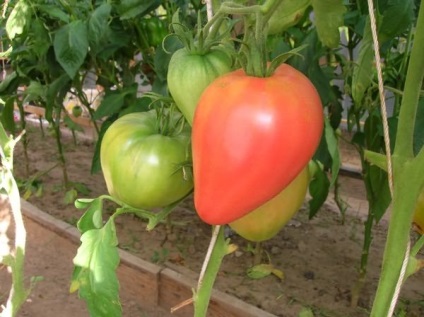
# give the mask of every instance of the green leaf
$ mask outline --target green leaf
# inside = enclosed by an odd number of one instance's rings
[[[161,5],[161,0],[124,0],[120,2],[117,8],[120,16],[121,20],[131,19],[137,16],[142,16],[157,8]]]
[[[71,130],[75,131],[84,132],[84,130],[80,125],[75,122],[67,115],[63,118],[63,120],[65,125]]]
[[[334,130],[331,126],[330,122],[329,122],[328,118],[325,118],[325,128],[324,132],[327,146],[328,147],[328,151],[332,160],[332,165],[331,170],[332,176],[330,184],[332,187],[337,179],[339,171],[341,166],[341,162],[338,143],[338,139]]]
[[[252,279],[260,279],[268,276],[272,274],[273,274],[279,278],[282,279],[284,278],[284,275],[282,271],[277,269],[271,264],[259,264],[252,267],[247,270],[247,276]]]
[[[374,54],[372,37],[370,24],[368,19],[364,31],[364,36],[361,42],[360,46],[357,60],[353,71],[352,80],[352,96],[354,100],[356,108],[362,106],[362,100],[364,96],[365,92],[372,83],[373,76],[375,72],[374,61]]]
[[[102,41],[109,30],[109,23],[108,25],[110,14],[112,7],[109,3],[104,3],[96,8],[93,12],[89,20],[88,25],[88,33],[90,42],[92,49],[96,49],[96,46]]]
[[[309,218],[312,219],[317,213],[326,200],[328,195],[330,186],[330,182],[326,174],[323,169],[319,168],[315,173],[314,177],[311,181],[309,185],[309,192],[312,198],[309,201]]]
[[[77,228],[83,233],[93,229],[99,229],[103,226],[102,211],[103,206],[102,199],[98,198],[93,200],[88,204],[88,208],[84,214],[79,220],[77,224]],[[88,202],[80,199],[74,202],[77,203],[81,206],[87,207]]]
[[[374,216],[377,222],[381,219],[387,210],[391,202],[391,196],[388,181],[387,173],[376,166],[370,166],[364,176],[366,182],[368,182],[367,195],[370,208],[374,214]]]
[[[45,100],[47,92],[47,87],[40,82],[38,81],[31,81],[27,88],[24,92],[25,96],[24,103],[40,99]]]
[[[387,171],[387,160],[386,155],[368,150],[364,150],[364,156],[365,160],[369,162],[371,164],[377,166],[384,171],[388,172]]]
[[[80,20],[76,20],[60,28],[55,35],[54,42],[54,49],[56,58],[60,64],[70,77],[74,78],[79,69],[83,63],[87,54],[89,46],[87,27],[86,23]]]
[[[77,209],[83,209],[88,207],[95,199],[87,198],[80,198],[76,200],[74,204]]]
[[[344,18],[343,16],[346,10],[342,0],[312,0],[312,6],[314,11],[315,19],[315,23],[319,37],[323,44],[331,48],[336,48],[339,46],[340,38],[340,34],[339,27],[344,26]]]
[[[70,18],[69,14],[68,14],[60,9],[58,6],[54,5],[38,5],[37,8],[41,11],[49,15],[51,18],[59,20],[66,23],[69,23],[69,18]]]
[[[313,311],[309,308],[307,308],[303,307],[299,313],[298,317],[314,317]]]
[[[1,112],[1,122],[5,129],[12,133],[14,133],[16,128],[14,117],[14,111],[15,99],[14,97],[12,98],[8,98],[5,103],[4,107]]]
[[[118,244],[115,226],[112,218],[100,229],[94,229],[86,231],[81,237],[81,244],[73,261],[75,266],[71,283],[71,291],[79,290],[79,296],[85,300],[87,304],[90,316],[101,317],[117,317],[122,316],[122,310],[119,299],[119,284],[116,273],[119,262]]]
[[[67,205],[68,205],[74,202],[76,198],[78,193],[77,192],[75,189],[71,189],[67,191],[66,191],[64,199],[64,204]]]
[[[107,91],[104,96],[101,103],[97,109],[93,116],[95,120],[101,119],[118,113],[125,104],[125,97],[129,95],[136,95],[137,91],[137,85],[131,85],[119,90],[113,91]]]
[[[31,8],[29,4],[24,0],[19,0],[15,5],[6,22],[5,28],[8,36],[10,39],[14,39],[16,35],[22,34],[25,28],[26,24],[31,22],[30,16]]]
[[[0,83],[0,94],[4,95],[6,94],[10,94],[14,93],[17,89],[19,85],[19,79],[18,75],[16,71],[13,71],[4,78]]]
[[[380,45],[405,31],[409,27],[413,21],[414,17],[414,0],[395,0],[393,1],[388,1],[389,5],[384,11],[382,21],[378,29],[378,34]]]

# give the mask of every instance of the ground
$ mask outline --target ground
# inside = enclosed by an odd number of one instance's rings
[[[339,316],[362,317],[368,316],[378,279],[387,226],[388,216],[375,227],[367,277],[356,307],[351,307],[352,290],[358,277],[358,268],[362,245],[363,222],[367,206],[361,180],[341,177],[341,193],[349,205],[343,221],[331,196],[316,217],[309,221],[306,204],[289,224],[277,236],[263,244],[264,252],[262,263],[270,262],[285,273],[283,281],[272,275],[259,280],[248,279],[246,272],[252,262],[251,244],[234,234],[230,238],[238,246],[238,250],[225,258],[216,283],[217,288],[278,316],[296,316],[303,307],[310,307],[317,316]],[[130,215],[119,216],[116,222],[120,247],[142,258],[165,266],[169,265],[177,271],[180,266],[198,273],[205,255],[211,232],[210,227],[200,222],[194,211],[190,197],[171,214],[172,232],[163,224],[151,232],[145,231],[146,221]],[[69,316],[88,316],[84,302],[77,299],[75,294],[68,294],[69,282],[72,271],[72,258],[76,252],[75,248],[54,236],[49,237],[46,231],[27,221],[28,236],[27,268],[29,276],[43,276],[43,280],[37,283],[21,316],[57,316],[55,309],[66,306],[70,308]],[[90,175],[90,166],[94,147],[90,137],[78,136],[76,145],[68,133],[63,139],[66,151],[67,167],[70,180],[84,184],[91,191],[78,197],[96,197],[107,192],[101,173]],[[78,210],[71,204],[65,204],[61,169],[57,166],[39,178],[43,187],[42,196],[30,195],[28,201],[53,216],[74,225],[84,211]],[[53,138],[46,133],[43,138],[39,129],[30,126],[27,135],[28,139],[30,176],[40,174],[56,165],[57,151]],[[423,274],[419,273],[408,279],[402,291],[399,306],[407,311],[407,316],[422,316],[424,312],[422,302],[424,291],[422,287]],[[25,179],[25,168],[22,145],[16,150],[15,169],[19,179]],[[4,300],[8,288],[4,286],[4,266],[1,271],[0,302]],[[128,304],[129,309],[124,309],[124,316],[137,316]],[[145,316],[163,316],[161,312],[145,312]],[[352,163],[352,157],[344,157],[345,162]],[[126,294],[121,294],[124,302]]]

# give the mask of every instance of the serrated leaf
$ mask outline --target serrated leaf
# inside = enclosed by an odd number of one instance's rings
[[[117,317],[122,316],[122,310],[119,299],[119,284],[116,273],[119,262],[118,245],[115,226],[112,218],[100,229],[93,229],[85,232],[81,237],[81,244],[73,261],[76,268],[74,270],[71,283],[71,290],[79,290],[79,296],[85,300],[87,304],[90,316],[103,317]]]
[[[103,226],[102,211],[103,204],[101,198],[96,199],[92,200],[88,207],[86,211],[77,223],[77,228],[83,233],[89,230],[95,229],[99,229]],[[82,200],[78,200],[80,204]],[[74,203],[77,204],[77,201]]]
[[[31,8],[29,4],[24,0],[19,0],[15,5],[6,22],[5,28],[8,36],[10,39],[14,39],[16,35],[22,34],[24,30],[27,23],[31,22],[30,17]]]
[[[80,20],[76,20],[60,28],[55,35],[54,42],[54,48],[56,59],[69,76],[70,78],[74,78],[79,69],[83,63],[87,54],[89,46],[87,27],[85,22]]]
[[[319,37],[323,44],[331,48],[336,48],[339,46],[340,38],[340,34],[339,27],[344,26],[344,18],[343,16],[346,10],[346,8],[343,3],[343,0],[312,0],[311,4],[314,10],[315,22],[316,27]]]

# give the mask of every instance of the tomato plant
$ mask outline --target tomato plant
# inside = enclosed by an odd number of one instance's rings
[[[308,168],[306,166],[287,187],[276,196],[251,212],[229,224],[232,229],[245,239],[256,242],[265,241],[275,236],[287,223],[299,209],[302,205],[306,195],[310,178]]]
[[[241,69],[222,76],[213,82],[203,93],[196,110],[193,125],[192,137],[194,181],[195,185],[194,200],[196,209],[201,219],[210,224],[226,224],[240,218],[272,198],[284,189],[308,163],[319,144],[323,128],[323,111],[319,95],[313,85],[303,74],[287,64],[283,64],[277,68],[273,75],[264,78],[249,76]]]
[[[102,141],[100,154],[101,158],[101,164],[108,190],[110,195],[133,207],[143,209],[149,209],[166,206],[178,200],[188,194],[193,186],[192,180],[186,176],[184,165],[188,160],[189,154],[190,132],[187,128],[166,131],[159,121],[155,109],[147,112],[131,113],[123,116],[114,122],[107,130]],[[171,113],[166,124],[175,125],[182,119],[180,114]]]
[[[174,53],[171,58],[169,65],[167,80],[168,80],[168,88],[174,99],[178,107],[184,115],[191,126],[193,120],[195,109],[202,93],[209,84],[220,75],[227,73],[231,71],[232,61],[231,57],[226,53],[220,49],[214,48],[205,53],[193,52],[186,48],[182,48]]]

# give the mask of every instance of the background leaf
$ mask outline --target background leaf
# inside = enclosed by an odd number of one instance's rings
[[[56,58],[60,64],[69,76],[70,78],[74,78],[79,69],[83,63],[87,54],[89,46],[88,35],[86,23],[80,20],[76,20],[64,26],[57,31],[54,40],[54,49]]]
[[[330,182],[326,174],[322,169],[318,169],[309,185],[309,192],[312,198],[309,201],[309,219],[313,218],[317,213],[326,200],[328,195],[330,186]]]
[[[31,9],[29,4],[24,0],[19,0],[15,5],[13,9],[6,22],[5,28],[9,38],[14,39],[16,35],[22,34],[24,30],[27,23],[31,22],[30,15],[30,11]],[[5,3],[2,5],[6,5]]]
[[[335,48],[339,46],[340,38],[340,34],[339,27],[343,26],[344,22],[344,18],[343,16],[346,10],[346,8],[342,0],[312,0],[312,5],[314,10],[315,18],[315,24],[320,39],[324,45],[331,48]]]

